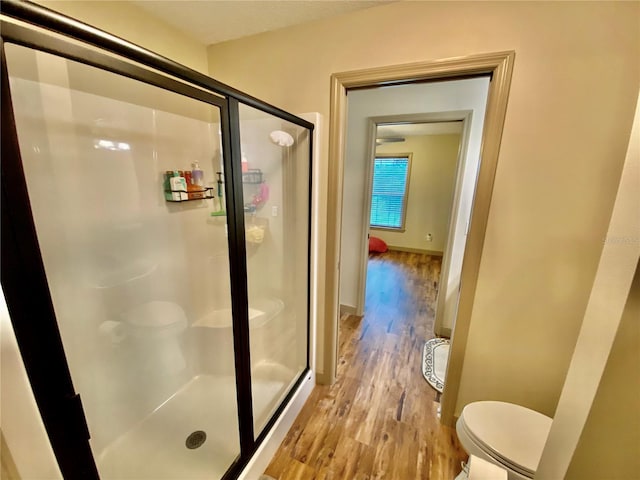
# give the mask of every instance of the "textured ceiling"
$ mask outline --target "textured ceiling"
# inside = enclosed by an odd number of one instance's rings
[[[348,0],[217,0],[210,1],[171,0],[133,0],[132,3],[202,43],[208,45],[285,27],[330,17],[357,10],[389,3],[388,1]]]

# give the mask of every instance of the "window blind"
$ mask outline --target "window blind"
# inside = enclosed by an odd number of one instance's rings
[[[404,221],[405,197],[407,193],[407,180],[409,168],[409,157],[403,157],[391,158],[387,157],[376,157],[374,163],[374,168],[370,226],[375,227],[402,229]]]

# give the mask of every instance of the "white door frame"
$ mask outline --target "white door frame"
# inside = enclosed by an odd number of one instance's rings
[[[443,122],[462,121],[463,125],[460,145],[456,162],[456,181],[452,206],[449,213],[449,223],[447,239],[445,241],[447,249],[451,247],[449,237],[455,224],[451,223],[456,217],[454,207],[459,204],[459,196],[461,192],[462,180],[462,171],[464,167],[464,155],[466,151],[466,143],[469,137],[470,120],[472,114],[471,110],[457,111],[433,112],[414,114],[405,114],[370,117],[368,131],[368,143],[365,188],[363,212],[363,220],[361,236],[360,261],[360,273],[358,279],[358,294],[355,314],[360,316],[364,315],[366,291],[366,282],[368,262],[368,241],[370,228],[368,219],[370,218],[371,208],[373,177],[373,167],[376,154],[376,134],[378,125],[393,124],[439,123]],[[447,256],[447,250],[444,251],[443,266],[440,283],[441,286],[445,271],[444,267]]]
[[[435,79],[441,80],[487,74],[491,76],[482,140],[481,160],[471,224],[469,229],[464,257],[458,308],[447,372],[447,382],[441,402],[442,407],[441,421],[448,425],[453,425],[463,364],[489,211],[515,56],[515,52],[507,51],[401,65],[383,67],[333,74],[331,78],[331,88],[327,190],[326,256],[324,278],[324,316],[323,375],[318,380],[325,383],[334,383],[337,370],[338,346],[339,294],[342,207],[344,176],[344,151],[346,134],[347,90],[359,87],[371,87],[402,84]]]

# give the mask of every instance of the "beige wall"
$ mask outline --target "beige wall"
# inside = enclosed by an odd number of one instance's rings
[[[210,72],[218,79],[289,110],[329,113],[330,76],[333,72],[514,49],[516,57],[504,130],[457,408],[457,412],[469,401],[489,398],[513,401],[553,416],[569,363],[594,277],[614,199],[629,134],[640,71],[640,4],[632,2],[397,2],[330,19],[208,47]],[[328,137],[323,137],[321,161],[326,172]]]
[[[638,265],[640,257],[640,99],[638,99],[636,113],[625,162],[608,231],[603,240],[604,246],[578,338],[558,404],[552,426],[537,470],[536,479],[551,480],[567,477],[569,469],[573,472],[569,478],[612,479],[637,477],[614,474],[633,470],[632,465],[637,465],[639,443],[624,445],[624,440],[638,439],[639,403],[640,387],[637,374],[638,328],[637,302],[638,298]],[[633,463],[624,466],[607,462],[621,459]],[[604,477],[598,474],[601,468],[608,469]],[[600,444],[594,436],[594,430],[598,430]],[[591,468],[593,461],[603,465]],[[636,276],[635,285],[631,287],[635,271]],[[585,477],[581,476],[585,471],[592,471]],[[629,314],[633,323],[628,326]],[[602,457],[596,452],[602,448]],[[635,434],[628,431],[635,427]]]
[[[177,62],[204,73],[208,73],[208,66],[206,46],[165,23],[148,15],[145,11],[127,2],[121,1],[80,1],[35,0],[36,2],[46,7],[77,19],[134,43]]]
[[[460,134],[450,135],[430,135],[406,137],[406,141],[399,144],[382,144],[376,148],[376,154],[412,153],[412,161],[407,202],[405,232],[397,232],[373,229],[371,234],[382,239],[390,246],[443,252],[445,248],[454,189]],[[432,234],[433,241],[429,242],[424,238],[428,233]]]

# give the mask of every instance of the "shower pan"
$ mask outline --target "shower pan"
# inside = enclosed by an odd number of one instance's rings
[[[310,189],[313,124],[123,40],[28,2],[2,1],[2,285],[29,379],[58,464],[65,478],[206,479],[239,477],[305,381],[309,381]]]

